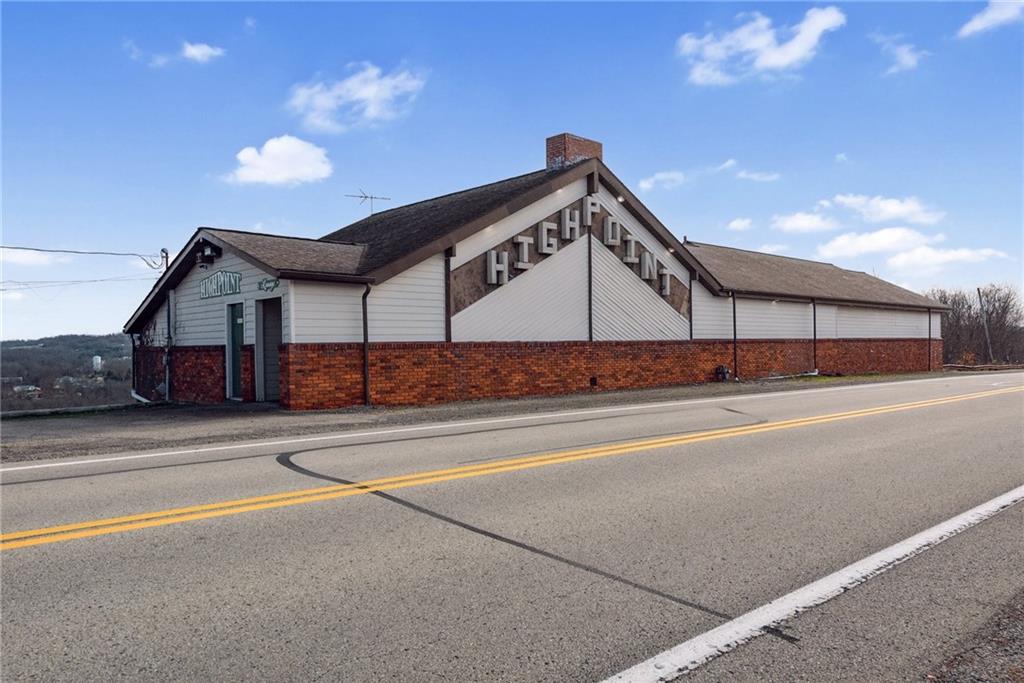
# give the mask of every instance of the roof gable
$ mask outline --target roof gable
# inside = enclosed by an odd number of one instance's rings
[[[565,168],[542,170],[490,184],[395,208],[368,217],[320,238],[326,242],[342,241],[366,245],[366,252],[357,272],[379,283],[429,257],[457,244],[461,240],[571,183],[583,177],[591,177],[591,192],[596,192],[599,183],[608,187],[624,206],[691,270],[700,271],[707,279],[714,280],[685,250],[677,239],[599,159],[589,159]]]

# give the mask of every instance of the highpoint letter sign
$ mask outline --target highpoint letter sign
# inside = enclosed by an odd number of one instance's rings
[[[241,293],[241,277],[240,273],[225,271],[217,271],[206,278],[200,281],[200,299],[205,299]]]

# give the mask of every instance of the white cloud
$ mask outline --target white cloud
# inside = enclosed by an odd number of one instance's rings
[[[715,172],[719,172],[733,168],[738,162],[734,159],[730,158],[718,166],[714,170]]]
[[[25,299],[26,297],[25,293],[21,291],[0,291],[0,299],[7,302],[12,301],[19,301]]]
[[[764,244],[759,247],[758,251],[769,254],[778,254],[790,251],[789,245],[780,244]]]
[[[817,213],[797,212],[790,214],[773,216],[773,228],[788,233],[810,233],[832,231],[840,226],[831,218]]]
[[[978,263],[994,258],[1007,258],[1007,253],[989,248],[981,248],[977,249],[965,248],[939,249],[929,246],[923,245],[904,252],[893,255],[887,260],[887,264],[894,269],[902,271],[911,271],[917,274],[925,274],[937,272],[947,265],[962,263]]]
[[[0,260],[5,265],[38,266],[48,266],[56,264],[69,263],[72,259],[69,255],[5,248],[0,247]]]
[[[838,204],[858,212],[865,221],[874,223],[892,221],[905,221],[916,224],[929,225],[939,222],[945,216],[944,212],[925,207],[917,197],[893,198],[878,196],[870,197],[866,195],[846,194],[842,194],[834,196],[834,201]]]
[[[1021,0],[1009,1],[990,0],[986,8],[974,16],[960,28],[957,34],[959,38],[963,38],[993,29],[1000,26],[1020,20],[1024,14],[1024,4]]]
[[[325,150],[310,143],[289,135],[283,135],[266,141],[261,149],[246,147],[236,155],[239,166],[224,178],[229,182],[240,184],[262,184],[294,186],[303,183],[323,180],[332,174],[333,168]]]
[[[294,112],[302,117],[304,125],[309,129],[322,132],[339,133],[354,125],[368,124],[395,119],[403,113],[425,85],[425,77],[408,70],[397,70],[385,76],[379,67],[367,62],[358,64],[359,70],[343,80],[330,82],[322,81],[303,84],[294,87],[288,106]]]
[[[849,163],[849,158],[847,154],[842,152],[835,155],[834,159],[836,163]]]
[[[243,26],[247,31],[251,31],[255,29],[257,25],[257,19],[251,16],[246,16],[243,21]]]
[[[883,53],[893,60],[892,65],[884,72],[885,76],[916,69],[921,59],[931,53],[925,50],[920,50],[911,43],[901,42],[902,35],[893,35],[873,34],[869,37],[880,46]]]
[[[742,169],[736,173],[736,178],[760,182],[772,182],[777,180],[781,177],[779,173],[775,172],[763,172],[743,170]]]
[[[727,229],[734,231],[746,231],[752,229],[753,226],[751,218],[735,218],[726,225]]]
[[[181,56],[188,60],[199,63],[206,63],[216,58],[223,56],[226,52],[223,48],[217,47],[204,43],[190,43],[186,41],[182,43]]]
[[[866,254],[904,251],[928,244],[943,241],[946,236],[939,234],[929,236],[907,227],[890,227],[871,232],[861,233],[852,232],[843,234],[818,247],[817,254],[823,258],[850,258]]]
[[[684,34],[677,40],[677,52],[690,63],[689,81],[694,84],[722,86],[731,84],[750,74],[797,69],[813,59],[823,35],[844,25],[846,16],[836,7],[816,7],[808,10],[800,23],[792,27],[783,27],[778,33],[790,36],[781,44],[771,19],[759,13],[741,14],[736,18],[749,19],[733,31],[720,34],[712,32],[702,36],[691,33]]]
[[[122,48],[130,58],[135,61],[139,61],[144,58],[144,53],[134,40],[126,39],[122,43]]]
[[[149,66],[156,68],[160,68],[165,66],[171,61],[171,57],[161,54],[155,54],[149,61]]]
[[[667,189],[672,189],[681,185],[687,180],[686,175],[680,171],[671,170],[667,171],[657,172],[650,176],[639,181],[638,186],[640,190],[646,192],[656,188]]]

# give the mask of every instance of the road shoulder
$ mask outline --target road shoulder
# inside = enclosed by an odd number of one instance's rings
[[[547,397],[470,402],[421,407],[381,408],[359,408],[331,411],[301,412],[284,411],[270,404],[232,404],[202,407],[190,406],[152,406],[102,413],[19,418],[3,420],[3,446],[0,459],[4,463],[174,448],[238,440],[254,440],[471,419],[477,419],[621,405],[732,396],[927,379],[956,379],[964,374],[918,373],[905,375],[880,375],[787,379],[729,384],[686,385],[635,391],[600,392]]]
[[[1024,564],[1024,546],[1020,542],[1020,530],[1024,525],[1024,505],[1016,505],[889,571],[785,623],[785,632],[800,639],[793,645],[771,638],[760,637],[690,673],[685,679],[700,682],[774,680],[807,681],[921,680],[963,649],[968,639],[1021,594],[1022,580],[1018,568]]]

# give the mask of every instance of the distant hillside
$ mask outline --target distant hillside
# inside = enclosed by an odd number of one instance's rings
[[[106,335],[65,335],[29,340],[11,340],[0,343],[0,395],[4,410],[14,410],[129,402],[131,381],[131,342],[128,336],[119,333]],[[98,372],[93,370],[93,356],[100,356],[103,364]]]

